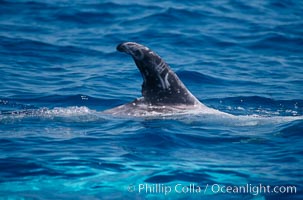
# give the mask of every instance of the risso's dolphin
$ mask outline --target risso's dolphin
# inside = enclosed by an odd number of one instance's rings
[[[134,42],[125,42],[117,45],[117,50],[131,55],[143,78],[142,91],[142,97],[138,98],[131,102],[105,111],[105,113],[116,115],[147,116],[162,115],[186,114],[189,110],[192,113],[219,114],[227,114],[208,107],[201,103],[185,86],[162,58],[147,47]]]

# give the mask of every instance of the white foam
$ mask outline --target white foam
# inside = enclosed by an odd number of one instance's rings
[[[67,117],[78,116],[90,114],[96,111],[91,110],[88,108],[84,106],[79,107],[77,106],[73,106],[71,107],[64,108],[62,107],[56,107],[52,109],[49,109],[41,110],[41,114],[45,116],[50,116]]]
[[[163,106],[157,107],[144,104],[135,104],[135,110],[133,107],[129,108],[128,106],[112,110],[118,112],[99,112],[84,106],[56,107],[52,109],[47,108],[33,109],[14,111],[10,113],[2,114],[0,116],[0,122],[11,122],[15,120],[20,120],[24,119],[37,118],[41,120],[52,120],[82,122],[95,121],[107,119],[120,118],[128,118],[130,117],[152,119],[173,119],[182,121],[186,123],[196,123],[196,122],[225,125],[230,126],[253,126],[283,123],[299,120],[303,120],[303,116],[277,116],[247,115],[233,115],[226,113],[207,107],[202,104],[188,107],[183,105],[173,107]]]
[[[100,116],[97,111],[89,109],[88,107],[82,106],[72,106],[70,107],[56,107],[52,109],[47,108],[33,109],[32,109],[13,111],[12,112],[0,115],[0,122],[6,122],[14,120],[18,120],[34,118],[38,118],[42,120],[44,119],[47,120],[57,119],[59,118],[67,120],[84,121],[91,121],[100,118]]]

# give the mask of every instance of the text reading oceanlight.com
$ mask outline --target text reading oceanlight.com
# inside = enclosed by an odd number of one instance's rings
[[[265,194],[272,194],[270,193],[279,194],[296,194],[297,190],[296,186],[275,186],[259,184],[257,185],[248,184],[239,186],[233,185],[211,184],[207,184],[203,187],[196,184],[177,184],[173,185],[159,184],[132,184],[127,187],[129,192],[133,192],[149,194],[159,194],[168,195],[172,193],[179,194],[211,194],[209,193],[216,194],[222,193],[225,194],[250,194],[254,195]]]

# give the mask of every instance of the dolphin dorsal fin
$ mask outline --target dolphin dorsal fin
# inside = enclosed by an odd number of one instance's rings
[[[178,77],[171,69],[165,61],[158,55],[147,47],[137,43],[131,42],[126,42],[118,45],[117,50],[121,52],[124,52],[132,56],[143,78],[142,91],[142,95],[147,103],[154,105],[177,104],[182,104],[191,105],[200,104],[196,97],[191,94],[191,93],[185,86]]]

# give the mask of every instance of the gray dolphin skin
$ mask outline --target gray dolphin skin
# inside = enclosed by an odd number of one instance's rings
[[[120,115],[132,115],[136,116],[149,115],[150,113],[167,114],[181,113],[187,110],[199,109],[200,112],[209,113],[221,113],[221,112],[205,106],[194,96],[191,93],[180,80],[176,74],[171,69],[165,61],[158,55],[147,47],[134,42],[123,42],[116,47],[118,51],[131,55],[143,78],[142,91],[142,97],[137,99],[130,103],[111,109],[105,111],[105,113]]]

